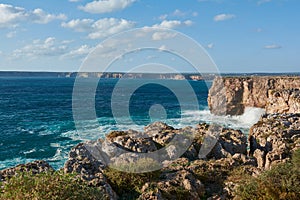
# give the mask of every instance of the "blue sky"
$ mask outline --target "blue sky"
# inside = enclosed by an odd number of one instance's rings
[[[294,0],[175,0],[84,0],[0,0],[0,70],[9,71],[13,70],[30,71],[78,71],[82,61],[93,48],[106,38],[119,32],[137,28],[158,26],[177,30],[187,35],[195,40],[205,48],[217,65],[221,72],[299,72],[300,58],[298,54],[300,50],[300,1]],[[121,66],[115,70],[123,71]],[[184,66],[181,71],[185,71]]]

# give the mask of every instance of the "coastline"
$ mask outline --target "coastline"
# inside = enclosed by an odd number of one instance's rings
[[[251,127],[248,139],[240,130],[222,127],[220,134],[212,148],[203,156],[199,158],[206,136],[210,133],[209,128],[212,124],[198,124],[193,127],[175,128],[160,122],[153,123],[145,127],[143,132],[138,132],[131,130],[114,131],[108,134],[105,138],[76,145],[69,153],[69,157],[62,170],[65,174],[75,173],[83,180],[89,184],[93,183],[103,191],[110,200],[132,194],[137,199],[176,199],[183,194],[190,199],[208,198],[215,199],[232,199],[238,196],[237,190],[241,184],[240,180],[236,181],[231,179],[235,174],[229,172],[240,170],[251,177],[258,177],[266,172],[275,168],[279,165],[290,162],[293,154],[300,149],[300,113],[296,110],[294,114],[285,111],[279,112],[274,103],[272,109],[262,116],[258,122]],[[133,185],[124,185],[124,180],[132,184],[128,178],[128,174],[124,172],[117,172],[112,166],[123,167],[132,172],[143,171],[149,163],[154,167],[162,168],[156,171],[159,175],[152,179],[143,180],[134,190]],[[0,178],[2,182],[6,182],[20,171],[32,171],[38,173],[53,171],[52,167],[42,160],[0,171]],[[176,158],[176,148],[170,148],[167,143],[177,136],[184,137],[186,130],[194,136],[188,150],[180,158]],[[149,160],[145,163],[143,158],[137,158],[128,153],[123,154],[113,149],[116,145],[120,148],[132,153],[145,153],[154,152],[161,148],[167,147],[164,155],[166,159],[166,163],[158,163],[154,160]],[[275,102],[274,98],[281,98],[275,95],[265,100]],[[139,164],[133,166],[129,164],[133,161]],[[118,176],[120,183],[114,178]],[[147,136],[140,139],[139,135]],[[298,97],[292,102],[298,102]],[[279,103],[277,107],[283,107]],[[129,179],[134,178],[129,175]]]

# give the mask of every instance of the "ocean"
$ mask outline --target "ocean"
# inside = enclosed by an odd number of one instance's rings
[[[11,167],[19,164],[41,159],[48,161],[53,167],[57,169],[61,168],[67,159],[69,150],[78,143],[85,140],[101,138],[106,134],[113,130],[120,130],[135,129],[142,130],[144,126],[155,121],[162,121],[177,128],[188,126],[193,126],[200,122],[217,123],[228,127],[242,130],[246,134],[248,134],[249,129],[258,119],[262,112],[259,108],[248,108],[243,116],[225,116],[223,117],[211,115],[208,109],[207,102],[208,91],[212,83],[211,81],[188,81],[197,97],[199,109],[183,110],[181,108],[182,103],[172,91],[166,87],[155,83],[143,85],[144,79],[132,79],[124,80],[126,84],[138,84],[142,86],[135,90],[130,99],[129,104],[129,109],[130,117],[134,124],[118,124],[112,113],[111,104],[111,97],[118,79],[101,79],[98,84],[97,91],[95,95],[95,107],[98,124],[96,128],[90,119],[83,119],[82,123],[85,129],[84,135],[77,131],[75,125],[72,112],[72,95],[75,78],[50,78],[44,77],[40,78],[36,77],[32,78],[2,77],[0,80],[0,169]],[[183,82],[178,80],[158,80],[162,83],[166,83],[180,89],[183,85]],[[159,110],[152,115],[148,112],[152,109]],[[89,79],[85,79],[87,85],[95,80]],[[123,91],[127,92],[125,85]],[[124,102],[116,102],[121,104]],[[190,102],[183,102],[187,104]]]

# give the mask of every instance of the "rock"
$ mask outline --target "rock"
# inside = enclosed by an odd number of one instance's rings
[[[198,126],[198,131],[203,139],[201,140],[197,139],[197,142],[201,141],[201,145],[198,142],[198,146],[200,146],[201,154],[202,154],[202,150],[201,148],[205,148],[206,147],[202,147],[202,143],[206,144],[211,143],[207,146],[211,146],[211,150],[207,151],[207,155],[204,154],[200,156],[203,158],[210,159],[212,158],[217,159],[223,158],[230,157],[237,153],[243,154],[246,155],[247,153],[247,139],[246,137],[241,131],[232,129],[223,128],[219,128],[218,133],[211,133],[215,135],[212,136],[212,141],[207,141],[206,138],[210,137],[209,133],[209,125],[205,126],[203,124],[200,126]],[[205,135],[202,134],[205,133]]]
[[[0,171],[0,182],[5,180],[22,172],[30,172],[33,174],[37,174],[47,172],[53,172],[54,170],[46,161],[40,160],[38,160],[36,161],[24,164],[21,164],[11,168],[5,169]]]
[[[260,168],[264,168],[265,164],[265,152],[259,149],[256,149],[254,152],[253,156],[256,158],[257,162],[257,166]]]
[[[299,148],[300,148],[300,114],[267,114],[262,117],[258,123],[251,127],[249,137],[250,151],[250,155],[252,155],[256,158],[258,167],[264,169],[269,169],[273,166],[278,163],[285,162],[291,157],[292,152]]]
[[[174,128],[162,122],[155,122],[151,124],[150,124],[144,128],[144,131],[147,135],[152,136],[156,135],[163,132],[169,131],[169,132],[173,130],[174,130]]]
[[[64,166],[63,171],[66,173],[77,173],[80,178],[85,181],[90,185],[98,187],[104,192],[106,193],[111,200],[117,199],[117,196],[107,181],[106,177],[103,174],[103,170],[106,166],[105,162],[95,158],[90,152],[96,153],[97,147],[97,142],[88,142],[84,144],[81,143],[71,149],[70,154],[69,152],[69,157]],[[99,156],[102,155],[99,152],[97,152]]]
[[[152,184],[147,183],[143,188],[142,191],[143,192],[141,196],[140,195],[140,199],[144,199],[141,197],[143,197],[150,193],[144,191],[151,191],[150,187],[154,187],[157,188],[156,191],[152,192],[156,196],[160,197],[156,199],[192,199],[197,200],[203,197],[205,192],[205,190],[204,186],[200,181],[195,178],[193,174],[186,170],[179,170],[181,171],[171,172],[166,172],[162,175],[160,180],[156,183]]]
[[[268,100],[268,90],[276,90],[287,89],[300,88],[300,78],[297,76],[293,77],[283,76],[254,76],[252,77],[216,77],[213,82],[212,86],[209,91],[208,99],[208,103],[210,110],[213,114],[220,115],[239,115],[243,114],[246,107],[252,107],[265,108],[267,104]]]
[[[240,163],[231,158],[221,158],[223,159],[215,160],[211,160],[207,161],[203,160],[197,160],[190,163],[190,165],[186,166],[186,169],[196,176],[198,180],[200,180],[205,186],[206,197],[207,196],[214,196],[214,195],[223,193],[223,183],[228,175],[230,171],[231,171],[236,167],[240,165]]]
[[[298,89],[288,89],[290,90],[284,89],[286,90],[269,90],[268,95],[268,100],[266,108],[266,112],[269,113],[300,113],[300,90]]]
[[[164,200],[164,198],[162,196],[161,192],[157,189],[152,189],[152,190],[150,189],[151,187],[149,183],[146,183],[143,187],[141,191],[142,193],[138,198],[138,200]]]
[[[152,152],[157,150],[156,146],[154,142],[151,138],[136,138],[133,136],[127,135],[123,135],[125,136],[118,136],[114,138],[111,138],[109,141],[116,145],[116,146],[128,151],[134,152],[145,153]]]

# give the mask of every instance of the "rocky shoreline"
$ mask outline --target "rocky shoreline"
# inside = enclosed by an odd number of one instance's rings
[[[206,197],[212,199],[230,199],[234,198],[234,188],[237,187],[236,183],[228,180],[230,172],[238,168],[242,168],[255,177],[265,170],[269,169],[278,164],[286,162],[290,159],[292,154],[295,150],[300,148],[300,114],[265,114],[251,129],[248,141],[246,137],[241,131],[226,128],[222,128],[219,136],[214,146],[205,158],[199,158],[198,155],[201,148],[210,125],[208,124],[199,124],[194,127],[188,127],[181,129],[176,129],[160,122],[158,122],[148,125],[143,133],[149,136],[146,138],[136,138],[137,133],[131,130],[127,131],[114,131],[107,135],[105,140],[91,142],[85,143],[81,143],[74,147],[69,154],[69,158],[62,170],[65,173],[77,173],[79,177],[90,185],[101,188],[107,195],[109,199],[117,199],[124,194],[117,193],[118,189],[107,172],[110,168],[106,164],[104,160],[95,159],[89,148],[90,144],[101,143],[99,151],[107,156],[111,154],[109,146],[115,145],[127,151],[134,152],[152,152],[167,145],[170,140],[177,134],[181,134],[184,129],[189,129],[195,136],[191,145],[187,152],[177,159],[172,160],[172,153],[169,154],[170,163],[161,169],[156,171],[159,173],[155,180],[146,181],[139,189],[140,193],[135,197],[138,199],[178,199],[178,190],[176,193],[176,187],[181,188],[187,199],[200,199]],[[43,172],[50,172],[54,170],[49,164],[44,161],[35,161],[35,162],[0,171],[0,180],[4,182],[21,171],[31,171],[35,174]],[[130,161],[130,159],[124,159],[123,164]]]
[[[241,131],[218,126],[216,130],[212,124],[202,123],[194,126],[177,129],[161,122],[156,122],[145,127],[142,133],[134,130],[116,131],[107,134],[105,138],[78,144],[70,151],[68,160],[60,171],[65,174],[74,174],[89,186],[98,188],[106,195],[106,199],[137,199],[142,200],[151,199],[155,200],[172,199],[241,199],[236,192],[238,187],[246,183],[236,178],[236,174],[253,177],[257,177],[264,172],[274,168],[280,164],[290,162],[293,154],[300,149],[300,119],[298,90],[282,90],[283,84],[285,87],[292,86],[297,82],[292,78],[288,78],[289,81],[293,80],[293,84],[287,84],[285,79],[280,81],[276,78],[265,80],[269,83],[279,87],[278,91],[269,93],[268,100],[264,89],[252,89],[252,95],[261,95],[255,99],[249,98],[248,104],[239,105],[239,108],[232,108],[230,112],[240,113],[245,105],[266,106],[271,113],[264,114],[256,124],[251,127],[248,139]],[[30,171],[33,175],[43,173],[53,173],[54,169],[45,161],[36,161],[0,171],[0,182],[5,183],[11,178],[22,172]],[[229,102],[232,106],[242,96],[250,96],[245,94],[245,88],[242,92],[238,92],[256,78],[248,79],[232,78],[225,81],[226,86],[229,82],[232,86],[229,93],[234,95]],[[150,154],[162,149],[164,162],[160,163],[153,159],[147,157],[135,156],[143,153]],[[188,140],[192,140],[184,154],[177,158],[179,144],[171,142],[176,137],[180,139],[182,145]],[[217,79],[211,89],[209,102],[220,98],[211,96],[216,92],[216,83],[221,80]],[[291,113],[282,108],[283,99],[290,109]],[[157,170],[141,173],[136,173],[150,167]],[[135,173],[119,172],[120,167]],[[212,129],[217,131],[217,135],[213,133]],[[280,87],[275,82],[282,83]],[[212,148],[205,148],[209,144]],[[259,84],[252,82],[252,85]]]

